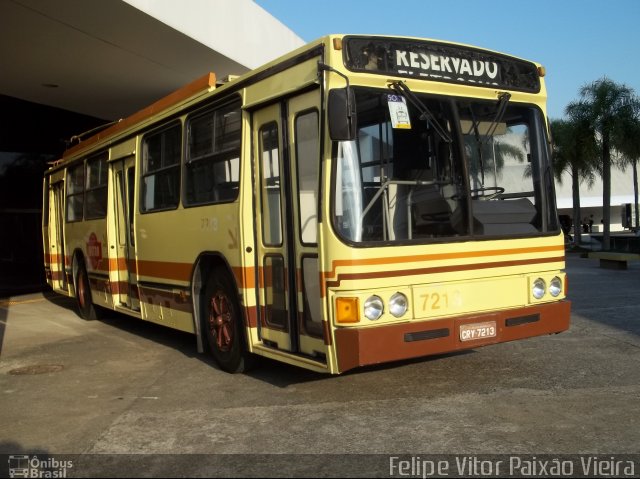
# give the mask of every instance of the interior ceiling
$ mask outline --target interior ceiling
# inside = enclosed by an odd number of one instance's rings
[[[246,68],[123,2],[119,0],[1,0],[0,5],[0,64],[0,94],[64,109],[108,120],[123,118],[210,71],[215,72],[218,79],[245,72]]]

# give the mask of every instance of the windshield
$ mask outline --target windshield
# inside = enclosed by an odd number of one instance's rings
[[[356,92],[358,135],[356,140],[338,142],[335,151],[333,214],[335,228],[346,241],[357,243],[445,240],[455,238],[533,235],[557,231],[556,212],[542,114],[536,107],[510,103],[508,93],[494,101],[432,96],[395,91],[358,88]]]

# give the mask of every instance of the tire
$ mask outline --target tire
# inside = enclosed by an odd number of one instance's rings
[[[225,371],[231,373],[240,373],[248,370],[253,362],[252,355],[248,352],[246,347],[244,321],[236,289],[233,282],[227,273],[218,269],[214,271],[206,285],[203,296],[203,316],[201,324],[209,351],[221,368]]]
[[[83,263],[80,263],[78,269],[76,277],[76,298],[79,316],[86,320],[94,320],[98,319],[97,311],[92,301],[90,286],[86,269]]]

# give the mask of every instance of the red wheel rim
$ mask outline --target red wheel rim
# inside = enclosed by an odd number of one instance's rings
[[[230,301],[227,295],[220,291],[212,296],[210,302],[209,325],[210,332],[215,343],[218,349],[223,352],[228,352],[231,348],[233,337],[233,316],[230,307]]]

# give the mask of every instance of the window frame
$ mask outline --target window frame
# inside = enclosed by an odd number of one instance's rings
[[[139,180],[139,212],[143,214],[166,211],[172,211],[180,208],[182,194],[181,190],[182,186],[182,171],[181,166],[184,154],[184,125],[180,120],[175,120],[164,124],[144,134],[141,140],[141,164]],[[173,199],[175,200],[175,205],[150,208],[146,208],[146,178],[157,175],[160,173],[170,172],[173,168],[177,171],[177,193]],[[148,160],[146,144],[149,138],[154,138],[167,132],[175,128],[179,130],[178,151],[178,161],[167,166],[162,166],[162,155],[160,162],[160,167],[148,172]],[[162,151],[165,144],[161,144]]]
[[[305,241],[303,234],[301,186],[301,175],[300,177],[301,166],[299,142],[299,120],[304,117],[315,114],[316,118],[316,146],[315,157],[316,163],[314,168],[315,172],[315,191],[316,195],[314,209],[314,213],[316,216],[315,223],[317,228],[319,222],[318,215],[319,205],[321,201],[320,194],[321,172],[321,156],[320,149],[321,145],[320,122],[320,111],[315,106],[297,113],[294,118],[294,128],[296,168],[296,192],[298,207],[298,232],[301,244],[305,246],[318,246],[318,240],[317,236],[315,242]]]
[[[108,167],[109,153],[105,151],[87,158],[85,159],[84,179],[83,183],[84,187],[83,216],[84,220],[104,219],[107,215],[108,205]],[[90,193],[102,192],[103,198],[101,198],[103,210],[100,214],[89,215],[88,206],[88,197]],[[102,163],[103,178],[99,175],[99,180],[104,180],[104,183],[98,183],[97,186],[91,186],[86,183],[90,180],[89,169],[92,163]]]
[[[66,169],[65,176],[65,222],[68,223],[84,222],[84,199],[85,177],[85,163],[83,159],[82,161],[75,165],[71,166]],[[81,210],[79,218],[70,219],[69,216],[70,198],[74,198],[76,197],[81,197]],[[82,172],[82,178],[80,182],[80,191],[74,191],[73,193],[69,193],[69,185],[74,184],[71,180],[76,169]]]
[[[283,246],[285,234],[285,223],[286,219],[283,209],[283,205],[284,195],[281,172],[282,152],[280,146],[280,126],[276,120],[272,120],[262,124],[258,130],[258,139],[259,173],[258,177],[260,193],[260,213],[262,217],[262,241],[265,246],[278,248]],[[278,187],[278,205],[277,203],[278,223],[277,238],[266,238],[267,233],[266,228],[268,217],[269,225],[269,234],[272,235],[277,230],[272,230],[271,215],[271,211],[276,211],[269,202],[268,187],[268,179],[278,178],[277,189]],[[265,133],[270,134],[274,131],[277,159],[277,176],[274,176],[273,161],[273,149],[269,150],[265,150],[264,143],[265,137]],[[269,158],[269,171],[272,175],[268,177],[265,174],[264,154],[268,152]]]
[[[184,133],[184,153],[182,163],[182,204],[186,208],[217,204],[233,203],[238,201],[241,181],[244,122],[244,114],[241,96],[233,96],[190,114],[185,121]],[[234,112],[238,114],[240,126],[237,135],[238,146],[216,151],[215,136],[215,123],[211,138],[211,150],[207,153],[191,158],[192,144],[192,125],[199,120],[212,116],[215,122],[217,112],[227,109],[231,106],[235,106]],[[224,183],[237,184],[235,195],[231,198],[198,200],[194,189],[194,200],[189,200],[190,182],[189,166],[201,162],[209,162],[214,165],[218,163],[224,165],[225,169],[232,168],[228,173],[232,179],[228,181],[217,183],[212,178],[213,184],[211,191],[214,197],[216,185]],[[237,169],[233,168],[232,160],[237,159]],[[237,180],[233,180],[234,173],[237,175]]]

